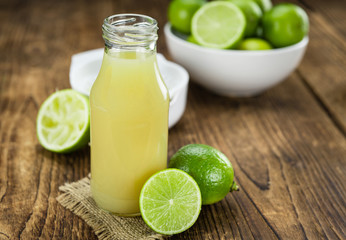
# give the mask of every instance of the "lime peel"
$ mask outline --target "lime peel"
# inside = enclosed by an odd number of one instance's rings
[[[231,163],[227,157],[220,151],[210,146],[202,144],[190,144],[182,147],[172,156],[169,163],[169,167],[180,169],[186,172],[195,179],[199,186],[202,196],[202,204],[205,205],[213,204],[223,199],[230,191],[234,191],[238,189],[237,185],[234,181],[234,171]]]

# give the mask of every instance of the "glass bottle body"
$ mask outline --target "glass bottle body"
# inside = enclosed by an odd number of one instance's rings
[[[130,216],[139,214],[139,194],[144,183],[154,173],[167,167],[168,116],[169,98],[167,89],[159,72],[156,57],[156,49],[143,49],[142,47],[110,48],[106,46],[103,60],[100,72],[92,88],[90,96],[91,118],[91,185],[92,195],[98,206],[106,210],[119,215]]]

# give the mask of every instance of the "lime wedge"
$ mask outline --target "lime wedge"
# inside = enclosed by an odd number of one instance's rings
[[[202,200],[200,191],[198,185],[192,177],[186,173],[180,170],[171,168],[163,170],[153,175],[144,185],[141,191],[140,198],[140,210],[143,219],[149,227],[158,233],[169,235],[176,234],[184,231],[191,227],[196,221],[200,213]]]
[[[55,92],[47,98],[41,106],[37,118],[37,133],[38,139],[42,146],[48,150],[60,153],[67,153],[78,149],[88,144],[90,137],[90,114],[89,101],[87,97],[71,89],[68,89]]]
[[[240,8],[230,2],[217,1],[207,3],[203,6],[194,14],[191,27],[193,36],[199,44],[206,47],[224,49],[230,48],[236,45],[243,37],[246,25],[246,20],[244,15]]]

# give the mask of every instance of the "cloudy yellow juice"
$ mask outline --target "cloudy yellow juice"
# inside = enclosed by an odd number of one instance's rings
[[[156,60],[156,53],[152,51],[116,51],[106,50],[100,72],[92,88],[90,96],[91,118],[91,185],[92,195],[98,206],[108,211],[121,215],[135,215],[139,213],[139,194],[144,183],[151,175],[167,166],[168,111],[169,103],[168,92],[159,73]]]

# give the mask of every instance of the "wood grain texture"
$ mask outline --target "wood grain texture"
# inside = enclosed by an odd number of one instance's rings
[[[312,0],[306,0],[302,1],[293,1],[303,6],[309,15],[310,19],[310,33],[309,31],[310,41],[306,55],[299,68],[298,71],[304,81],[325,109],[338,127],[346,136],[346,114],[345,110],[346,100],[346,40],[346,34],[345,27],[346,21],[345,17],[342,13],[346,7],[346,2],[333,0],[331,1],[323,1],[319,4]]]
[[[333,0],[326,2],[321,0],[315,1],[306,0],[297,2],[309,12],[311,27],[309,48],[301,65],[286,81],[260,96],[246,99],[233,99],[218,96],[194,84],[190,83],[187,109],[181,121],[169,131],[169,158],[183,145],[191,143],[202,143],[211,145],[219,149],[229,157],[234,167],[236,180],[242,191],[230,194],[219,203],[204,207],[196,224],[184,233],[176,235],[170,239],[346,239],[346,187],[346,127],[345,34],[344,27],[338,22],[346,13],[345,2]],[[0,239],[97,239],[91,229],[80,219],[57,203],[58,187],[66,182],[72,182],[86,176],[90,170],[89,148],[65,156],[45,151],[37,141],[35,124],[38,108],[45,98],[57,89],[69,88],[68,74],[71,56],[77,52],[102,47],[101,26],[103,18],[114,13],[133,12],[150,15],[157,19],[161,27],[159,34],[158,50],[169,58],[162,33],[163,24],[167,21],[166,12],[169,1],[158,0],[138,1],[133,0],[121,1],[102,0],[96,1],[41,1],[1,0],[0,6]]]

